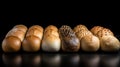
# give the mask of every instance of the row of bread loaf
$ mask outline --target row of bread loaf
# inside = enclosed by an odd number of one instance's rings
[[[62,25],[59,29],[55,26],[54,25],[50,25],[44,29],[40,26],[39,25],[35,25],[31,26],[28,30],[27,27],[24,25],[17,25],[12,28],[7,34],[3,40],[2,45],[2,50],[5,52],[17,52],[21,50],[28,52],[35,52],[40,50],[41,48],[43,51],[50,52],[57,52],[61,50],[67,52],[78,52],[80,49],[84,51],[91,52],[95,52],[99,50],[100,48],[103,51],[118,51],[120,48],[120,43],[118,39],[116,38],[111,30],[100,26],[95,26],[90,30],[84,25],[80,25],[82,24],[78,25],[73,29],[69,26],[65,25]]]

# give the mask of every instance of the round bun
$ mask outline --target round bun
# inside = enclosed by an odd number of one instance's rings
[[[2,48],[4,52],[16,52],[20,50],[21,44],[21,40],[18,38],[14,36],[9,36],[5,38],[2,43]]]
[[[94,52],[98,50],[100,46],[100,43],[99,38],[93,35],[88,35],[84,36],[81,40],[81,46],[82,50],[90,52],[92,52],[90,51]]]
[[[106,51],[118,51],[120,47],[120,44],[119,40],[115,37],[110,35],[108,36],[103,36],[101,39],[101,50]]]
[[[27,37],[23,40],[22,47],[24,51],[27,51],[30,52],[28,51],[32,52],[40,50],[40,43],[41,43],[39,38],[33,35]]]

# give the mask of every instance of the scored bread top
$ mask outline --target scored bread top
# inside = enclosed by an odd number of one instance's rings
[[[51,30],[56,31],[58,31],[58,28],[57,27],[53,25],[50,25],[45,28],[45,32],[51,29]]]
[[[35,26],[31,26],[28,31],[26,35],[26,37],[33,35],[39,37],[41,39],[42,39],[43,33],[43,28],[42,27],[38,25],[33,25]]]

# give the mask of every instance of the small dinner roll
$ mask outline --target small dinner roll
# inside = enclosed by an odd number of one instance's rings
[[[120,44],[119,40],[115,37],[111,35],[107,36],[104,36],[100,38],[101,44],[100,43],[101,47],[101,50],[110,52],[113,51],[118,51],[120,48]]]
[[[43,35],[43,28],[41,26],[37,25],[32,25],[34,26],[31,26],[28,30],[26,34],[26,36],[22,43],[22,45],[23,51],[30,52],[36,52],[40,50],[41,42]]]
[[[3,40],[2,45],[2,50],[5,52],[16,52],[20,51],[21,45],[22,40],[23,41],[26,31],[27,31],[27,27],[24,25],[17,25],[15,26],[8,32]]]
[[[80,47],[80,43],[79,40],[72,29],[71,28],[70,26],[64,25],[62,26],[61,27],[59,30],[60,37],[62,42],[62,50],[66,52],[75,52],[79,51]]]
[[[83,51],[94,52],[98,51],[100,47],[100,43],[99,38],[93,35],[88,35],[84,36],[81,40],[81,48]]]
[[[42,50],[48,52],[58,52],[60,50],[61,44],[61,40],[60,40],[58,31],[57,27],[53,25],[49,25],[49,26],[45,28],[44,34],[42,42]]]

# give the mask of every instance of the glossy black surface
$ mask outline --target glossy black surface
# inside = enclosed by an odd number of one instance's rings
[[[87,67],[119,67],[120,65],[120,55],[119,53],[109,54],[93,54],[95,53],[89,54],[86,53],[82,54],[74,53],[76,54],[71,53],[73,54],[69,53],[61,53],[63,54],[57,53],[27,53],[17,54],[19,53],[13,54],[8,54],[2,53],[4,54],[0,54],[0,63],[2,66],[9,67],[9,66],[14,67],[32,67],[30,66],[35,67],[64,67],[62,66],[71,67],[78,67],[82,66]]]

